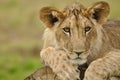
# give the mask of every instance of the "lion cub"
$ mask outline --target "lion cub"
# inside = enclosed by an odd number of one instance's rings
[[[77,70],[78,65],[81,65],[87,62],[89,65],[85,73],[85,76],[83,80],[112,80],[116,79],[112,77],[118,77],[118,80],[120,80],[119,75],[120,77],[120,27],[108,25],[109,26],[105,27],[102,25],[105,23],[106,19],[109,14],[110,10],[109,4],[107,2],[101,1],[102,2],[97,2],[90,6],[91,7],[85,8],[83,5],[76,3],[72,5],[67,7],[62,11],[60,11],[55,8],[49,7],[45,7],[40,10],[40,19],[45,23],[46,27],[46,29],[44,33],[44,45],[42,50],[40,54],[41,58],[43,61],[45,65],[49,66],[58,77],[62,80],[80,80],[79,75],[80,71],[79,73]]]

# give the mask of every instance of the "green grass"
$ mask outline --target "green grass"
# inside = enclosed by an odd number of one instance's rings
[[[1,55],[0,58],[0,80],[22,80],[27,76],[29,75],[36,70],[36,69],[41,67],[41,65],[39,57],[27,56],[22,56],[18,54],[13,54],[15,55]]]

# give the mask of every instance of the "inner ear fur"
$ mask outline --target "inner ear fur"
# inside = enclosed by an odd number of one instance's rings
[[[40,11],[40,17],[41,21],[43,21],[46,25],[46,26],[50,28],[53,27],[55,23],[63,19],[64,17],[63,13],[54,8],[50,7],[43,7]]]
[[[87,12],[90,17],[92,17],[92,19],[95,19],[99,24],[103,24],[106,20],[106,19],[110,12],[110,8],[108,3],[103,1],[99,2],[97,2],[92,5],[92,6],[87,9]]]

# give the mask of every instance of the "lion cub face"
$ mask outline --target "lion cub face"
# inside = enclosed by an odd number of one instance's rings
[[[95,30],[94,26],[95,26],[89,19],[84,16],[80,14],[78,14],[76,15],[72,14],[66,18],[56,30],[55,32],[56,36],[56,40],[58,41],[59,45],[60,45],[65,48],[65,49],[69,51],[67,55],[68,55],[68,59],[69,57],[73,63],[77,63],[82,64],[86,62],[88,54],[88,52],[90,48],[91,43],[95,41],[96,39],[96,35],[94,35],[98,33]],[[88,37],[91,36],[92,36],[93,34],[93,37]]]
[[[76,3],[71,6],[67,7],[63,12],[57,10],[57,9],[49,7],[45,7],[41,9],[40,14],[40,19],[46,24],[47,28],[51,29],[55,35],[56,41],[59,47],[69,52],[66,53],[68,57],[71,61],[72,62],[76,64],[82,64],[86,62],[89,54],[90,49],[96,44],[96,40],[98,40],[98,36],[100,31],[100,26],[97,25],[102,25],[104,22],[109,13],[109,5],[105,2],[98,2],[92,5],[92,6],[88,8],[84,8],[83,6]]]

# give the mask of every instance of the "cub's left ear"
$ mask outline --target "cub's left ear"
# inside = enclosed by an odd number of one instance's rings
[[[102,1],[100,2],[94,3],[92,6],[87,9],[87,12],[88,16],[89,16],[96,20],[98,22],[96,23],[103,24],[104,23],[106,19],[109,14],[110,10],[109,4],[106,2]]]

